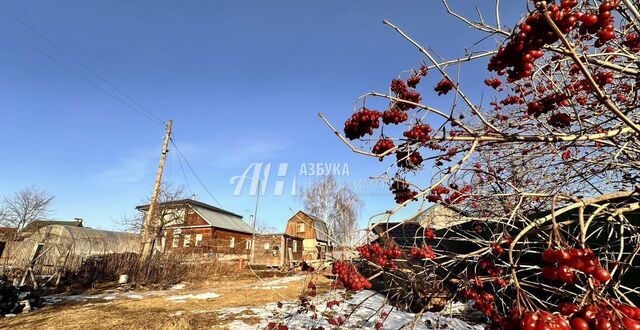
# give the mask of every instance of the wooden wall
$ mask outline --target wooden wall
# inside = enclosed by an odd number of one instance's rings
[[[288,220],[285,232],[285,234],[290,236],[303,238],[304,239],[316,239],[316,234],[314,226],[314,220],[302,212],[298,211],[293,217]],[[304,224],[304,231],[300,233],[299,229],[300,224]]]
[[[251,262],[253,265],[280,266],[288,265],[290,261],[301,261],[303,254],[303,239],[280,234],[274,234],[272,235],[256,235],[254,238],[254,248]],[[290,259],[288,251],[291,249],[292,259]],[[294,240],[295,244],[295,252],[294,249]]]

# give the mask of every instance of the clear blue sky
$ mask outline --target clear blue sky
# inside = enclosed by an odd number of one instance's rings
[[[374,159],[362,158],[350,152],[316,116],[322,110],[339,128],[352,111],[355,97],[372,90],[387,91],[389,81],[402,70],[415,66],[422,58],[409,44],[380,22],[386,18],[399,25],[423,44],[437,50],[444,58],[453,58],[482,37],[446,14],[440,1],[79,1],[2,1],[2,6],[161,118],[174,120],[175,140],[206,186],[225,209],[247,216],[253,212],[255,200],[246,189],[237,197],[229,178],[242,174],[252,162],[273,163],[267,193],[262,199],[258,219],[280,230],[300,203],[293,196],[273,196],[277,166],[287,162],[290,168],[284,180],[286,192],[304,163],[347,163],[350,175],[339,179],[356,183],[383,172],[386,167]],[[134,207],[151,193],[164,129],[120,103],[25,43],[31,44],[108,91],[112,89],[0,9],[0,112],[3,124],[0,134],[4,151],[0,166],[0,196],[33,185],[54,194],[54,219],[84,218],[90,227],[114,229],[121,215],[135,213]],[[363,193],[365,218],[395,206],[391,194],[383,187]],[[175,151],[170,152],[165,179],[178,184],[186,183]],[[481,4],[490,18],[493,1],[451,0],[453,6],[467,13],[474,13],[473,5]],[[190,189],[202,201],[215,204],[186,167]],[[508,23],[519,17],[524,1],[504,3]],[[489,74],[471,69],[466,79],[483,79]],[[446,99],[428,93],[434,104],[446,107]]]

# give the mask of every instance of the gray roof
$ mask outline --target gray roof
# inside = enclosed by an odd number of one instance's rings
[[[433,205],[426,209],[420,212],[412,218],[404,220],[408,222],[415,222],[419,223],[423,226],[427,226],[437,230],[450,227],[456,225],[467,222],[471,220],[464,212],[452,206],[438,203]]]
[[[194,211],[200,215],[207,222],[214,227],[239,232],[253,234],[256,232],[247,223],[243,221],[241,216],[228,212],[221,212],[217,210],[210,208],[205,207],[198,205],[191,205]]]

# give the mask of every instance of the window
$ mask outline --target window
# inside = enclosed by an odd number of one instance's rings
[[[245,248],[247,249],[251,249],[252,243],[252,241],[250,240],[246,240],[245,243]]]
[[[235,237],[231,237],[230,242],[230,247],[233,248],[235,247]]]
[[[195,246],[201,246],[201,243],[203,239],[203,235],[201,234],[196,234],[195,239]]]
[[[270,248],[270,244],[269,243],[265,243],[264,245],[264,249],[267,250],[271,249]]]
[[[297,241],[295,240],[293,240],[292,245],[292,250],[293,252],[297,252]]]
[[[184,239],[183,244],[184,247],[188,247],[190,246],[191,236],[189,233],[188,235],[184,235]]]
[[[179,235],[174,235],[173,237],[172,244],[172,248],[177,248],[179,245]]]
[[[305,232],[305,225],[304,223],[300,223],[299,225],[298,223],[298,230],[299,234],[301,232]]]

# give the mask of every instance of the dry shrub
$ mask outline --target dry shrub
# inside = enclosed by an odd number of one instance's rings
[[[212,258],[195,260],[189,255],[182,253],[170,253],[157,255],[144,265],[140,263],[139,255],[134,253],[123,253],[90,257],[82,262],[82,266],[76,271],[67,271],[63,274],[61,283],[64,287],[83,288],[90,288],[100,284],[117,281],[121,275],[129,275],[129,282],[144,285],[151,285],[163,287],[185,281],[196,281],[213,278],[215,276],[233,275],[237,270],[234,264],[221,262]]]

